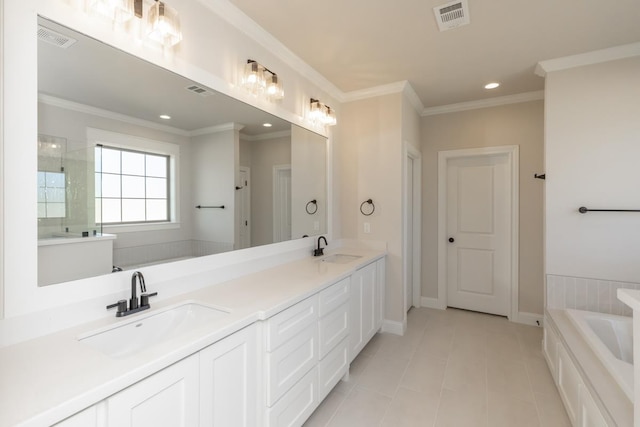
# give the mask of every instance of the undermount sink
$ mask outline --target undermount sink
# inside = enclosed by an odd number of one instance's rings
[[[333,254],[325,257],[320,260],[323,262],[333,263],[340,264],[345,264],[360,258],[363,256],[344,254]]]
[[[186,303],[181,305],[142,317],[135,318],[123,324],[119,324],[105,330],[93,331],[78,337],[78,340],[113,358],[119,358],[131,355],[139,351],[215,320],[220,319],[230,312],[196,303]]]

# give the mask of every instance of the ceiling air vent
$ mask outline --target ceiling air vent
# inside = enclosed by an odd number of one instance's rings
[[[37,31],[38,39],[40,40],[58,47],[66,49],[77,42],[77,40],[40,25],[38,25],[38,33]]]
[[[215,93],[209,89],[203,87],[195,84],[189,86],[187,86],[186,89],[199,95],[203,97],[211,96]]]
[[[438,25],[440,31],[446,31],[464,25],[469,24],[470,21],[469,16],[469,11],[467,3],[467,0],[458,0],[441,5],[433,9]]]

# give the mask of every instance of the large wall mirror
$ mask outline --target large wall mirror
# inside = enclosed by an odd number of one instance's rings
[[[38,40],[38,284],[42,286],[183,259],[327,233],[326,138],[288,122],[48,20],[40,18]]]

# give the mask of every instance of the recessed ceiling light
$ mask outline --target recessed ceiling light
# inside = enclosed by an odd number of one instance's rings
[[[500,86],[500,83],[494,82],[490,83],[489,83],[484,86],[485,89],[494,89]]]
[[[163,114],[159,116],[162,119],[167,120],[171,119],[171,116],[164,114]]]
[[[263,123],[263,126],[266,127],[272,127],[272,124],[270,123]]]

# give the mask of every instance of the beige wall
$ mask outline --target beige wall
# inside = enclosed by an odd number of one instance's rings
[[[640,264],[637,259],[640,245],[640,214],[626,213],[594,213],[580,214],[577,209],[582,206],[593,209],[640,209],[640,199],[638,195],[640,147],[640,56],[626,59],[551,72],[546,76],[545,112],[546,116],[545,143],[547,171],[550,177],[546,190],[546,265],[548,274],[636,283],[640,282]]]
[[[386,242],[388,250],[386,269],[385,310],[385,319],[394,322],[403,322],[404,318],[403,308],[402,235],[402,94],[398,93],[379,97],[351,102],[343,105],[341,114],[340,145],[335,149],[340,150],[336,166],[339,170],[341,184],[336,186],[335,191],[341,191],[339,196],[341,212],[342,237]],[[360,214],[359,207],[362,202],[369,198],[373,199],[376,209],[373,215],[366,217]],[[371,233],[364,233],[364,222],[370,223]]]
[[[437,239],[438,233],[437,202],[438,152],[446,150],[512,145],[520,145],[520,188],[519,311],[539,314],[543,313],[543,201],[544,181],[533,178],[534,173],[543,173],[543,151],[544,113],[542,100],[496,107],[423,117],[421,124],[423,181],[422,264],[422,296],[437,298],[438,289],[437,274]]]

